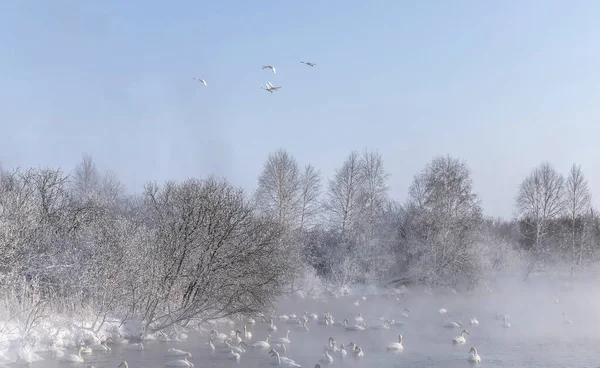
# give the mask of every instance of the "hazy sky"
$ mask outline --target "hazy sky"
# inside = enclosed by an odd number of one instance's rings
[[[600,2],[594,1],[332,1],[79,1],[6,1],[0,2],[0,162],[6,167],[51,165],[71,170],[84,153],[90,153],[100,168],[114,170],[130,191],[139,191],[145,181],[201,177],[211,173],[226,176],[235,184],[251,190],[268,153],[283,146],[303,164],[313,163],[328,179],[352,149],[376,148],[383,154],[390,177],[391,196],[403,201],[414,174],[436,155],[450,154],[467,160],[487,215],[511,216],[518,183],[540,162],[547,159],[565,174],[573,161],[581,164],[594,194],[596,207],[600,205]],[[260,89],[268,81],[284,87],[272,95]],[[276,66],[277,75],[260,68],[264,63]],[[206,79],[207,88],[192,79],[194,75]],[[313,69],[299,63],[300,59],[317,63]]]

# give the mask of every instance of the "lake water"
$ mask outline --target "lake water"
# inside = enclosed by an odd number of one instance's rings
[[[343,360],[335,355],[331,367],[472,367],[467,360],[470,347],[475,345],[482,359],[481,367],[562,367],[600,367],[600,319],[598,315],[597,290],[562,291],[560,295],[533,288],[518,292],[462,296],[452,295],[436,296],[407,294],[399,299],[368,295],[366,301],[359,300],[359,307],[352,304],[359,296],[329,297],[323,300],[289,299],[279,303],[276,315],[293,313],[301,317],[305,311],[319,315],[326,311],[340,321],[347,317],[353,325],[356,313],[361,312],[366,323],[380,324],[379,316],[404,321],[406,326],[394,326],[387,330],[347,331],[343,327],[323,326],[311,320],[308,324],[309,331],[296,331],[284,321],[274,320],[279,330],[272,337],[284,336],[286,329],[290,329],[290,344],[286,355],[305,367],[313,368],[323,353],[329,337],[334,337],[338,345],[353,342],[363,347],[364,357],[356,359],[350,354]],[[209,337],[190,332],[187,341],[168,343],[153,341],[144,342],[145,351],[127,351],[124,346],[112,345],[112,352],[84,355],[85,364],[58,363],[47,354],[39,354],[47,359],[31,366],[48,368],[92,365],[98,368],[117,367],[122,360],[127,360],[130,368],[147,367],[163,367],[166,362],[177,358],[164,356],[168,348],[173,347],[191,352],[195,367],[225,368],[230,367],[270,367],[272,359],[264,351],[249,347],[238,362],[219,358],[219,353],[210,353],[200,347]],[[452,338],[460,334],[461,328],[448,329],[441,326],[450,320],[463,322],[470,334],[465,345],[453,345]],[[247,343],[266,339],[268,324],[257,320],[257,325],[247,325],[254,337]],[[398,333],[404,336],[404,351],[400,354],[387,352],[386,346],[397,339]],[[510,315],[511,328],[502,328],[502,322],[494,318],[496,311]],[[477,317],[480,326],[469,326],[470,317]],[[217,326],[219,332],[229,332],[232,326]],[[572,323],[565,324],[561,312],[566,312]],[[408,318],[400,315],[406,306],[410,311]],[[443,307],[448,310],[444,316],[437,311]]]

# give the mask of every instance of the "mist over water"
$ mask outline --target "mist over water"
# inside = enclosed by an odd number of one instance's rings
[[[469,367],[468,359],[470,346],[476,347],[482,360],[481,367],[594,367],[598,358],[597,347],[600,342],[600,324],[598,282],[592,278],[569,281],[556,277],[533,275],[526,284],[517,278],[508,278],[490,285],[491,290],[481,289],[468,293],[455,293],[449,290],[433,290],[429,292],[417,287],[404,289],[394,297],[392,289],[354,287],[346,294],[302,298],[295,296],[283,298],[277,305],[273,314],[277,332],[271,333],[272,337],[282,337],[289,328],[291,343],[285,355],[305,367],[313,368],[322,356],[329,337],[333,337],[338,347],[343,343],[346,347],[352,342],[362,347],[365,357],[355,359],[348,347],[348,356],[343,360],[334,352],[334,361],[328,366],[371,367]],[[97,367],[115,367],[123,360],[127,360],[130,367],[163,367],[166,362],[177,358],[164,356],[167,349],[173,347],[191,352],[196,367],[264,367],[273,366],[266,350],[249,347],[239,361],[224,359],[219,352],[210,353],[200,346],[208,341],[208,333],[189,332],[187,341],[169,343],[154,341],[144,342],[145,351],[128,351],[124,345],[112,345],[112,352],[83,356],[87,363]],[[308,331],[297,331],[296,326],[278,318],[282,315],[296,314],[300,318],[306,312],[322,316],[326,311],[332,314],[336,322],[347,318],[351,325],[356,323],[355,318],[360,311],[368,327],[382,323],[379,317],[404,322],[405,326],[393,326],[389,329],[358,331],[346,331],[344,327],[319,325],[314,319],[307,323]],[[253,335],[247,344],[266,339],[268,323],[258,319],[255,325],[246,324]],[[454,345],[451,340],[460,334],[462,328],[444,328],[444,324],[451,321],[462,322],[469,333],[466,344]],[[48,367],[83,366],[79,364],[56,363],[49,354],[41,353],[46,360],[32,364],[33,367]],[[403,335],[404,352],[400,353],[388,352],[386,346],[397,341],[399,333]],[[220,332],[228,333],[233,329],[243,329],[243,324],[239,322],[234,326],[227,324],[213,326]],[[497,313],[507,315],[511,328],[504,328],[502,320],[495,319]],[[480,325],[470,325],[469,320],[475,316]],[[408,317],[401,315],[405,308],[409,309]],[[440,308],[447,309],[447,314],[440,314]],[[563,312],[572,323],[566,324]],[[353,305],[357,299],[360,306]]]

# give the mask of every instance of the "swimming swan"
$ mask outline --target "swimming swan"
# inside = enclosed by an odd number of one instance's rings
[[[469,354],[470,354],[468,360],[469,361],[473,363],[480,363],[481,361],[481,359],[477,352],[477,350],[475,347],[471,347]]]
[[[463,329],[460,336],[453,338],[453,343],[456,344],[462,344],[466,343],[466,340],[464,336],[465,334],[469,334],[469,332],[465,329]]]
[[[391,343],[387,348],[387,350],[402,351],[403,349],[402,340],[403,342],[403,335],[399,335],[398,338],[398,342]]]

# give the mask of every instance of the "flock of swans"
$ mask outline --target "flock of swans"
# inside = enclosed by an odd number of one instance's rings
[[[229,320],[225,327],[226,333],[213,328],[208,335],[208,341],[197,347],[214,358],[229,359],[236,361],[244,360],[244,355],[251,349],[253,359],[264,359],[265,363],[284,367],[302,367],[299,363],[287,354],[295,334],[308,333],[313,329],[326,329],[331,337],[324,343],[321,357],[315,357],[315,368],[321,368],[337,361],[369,359],[369,349],[365,350],[355,342],[361,331],[376,330],[386,330],[391,331],[396,328],[401,328],[411,321],[411,310],[406,309],[396,312],[398,320],[379,316],[368,321],[361,313],[355,310],[353,318],[338,319],[328,312],[320,314],[305,312],[301,315],[289,314],[263,316],[260,322],[252,318],[242,319],[236,322]],[[448,340],[448,344],[459,346],[467,345],[469,336],[476,331],[480,323],[476,316],[468,320],[469,330],[462,322],[452,320],[448,312],[444,307],[435,312],[440,318],[440,328],[461,330],[460,334]],[[60,361],[68,362],[85,363],[82,354],[90,354],[96,351],[110,351],[108,344],[122,344],[126,350],[143,351],[145,346],[141,343],[132,343],[120,336],[106,339],[99,343],[79,347],[78,354],[62,356]],[[165,367],[193,367],[191,352],[170,347],[165,352]],[[383,345],[377,351],[386,351],[391,354],[404,352],[404,335],[398,331],[397,340]],[[494,323],[503,328],[511,328],[510,316],[497,313],[484,322],[487,326]],[[479,364],[482,360],[476,347],[471,346],[469,350],[465,350],[465,361]],[[175,338],[167,338],[166,335],[155,337],[164,342],[181,340],[188,337],[178,333]],[[248,328],[261,325],[255,332],[263,331],[266,335],[263,340],[256,338]],[[368,304],[364,295],[361,300],[352,301],[353,306],[364,308]],[[335,335],[349,341],[338,345]],[[563,323],[571,324],[565,313],[562,313]],[[122,361],[119,368],[129,368],[127,361]],[[428,319],[436,319],[430,315]]]
[[[277,86],[273,85],[269,80],[264,87],[260,87],[266,91],[272,93],[282,88],[281,86]],[[271,70],[273,74],[276,74],[276,69],[274,66],[270,65],[264,65],[263,64],[262,69],[267,69]],[[198,77],[193,77],[193,79],[198,81],[204,85],[205,86],[207,86],[207,82],[205,80]],[[317,64],[313,63],[304,61],[299,62],[310,67],[313,67]]]

